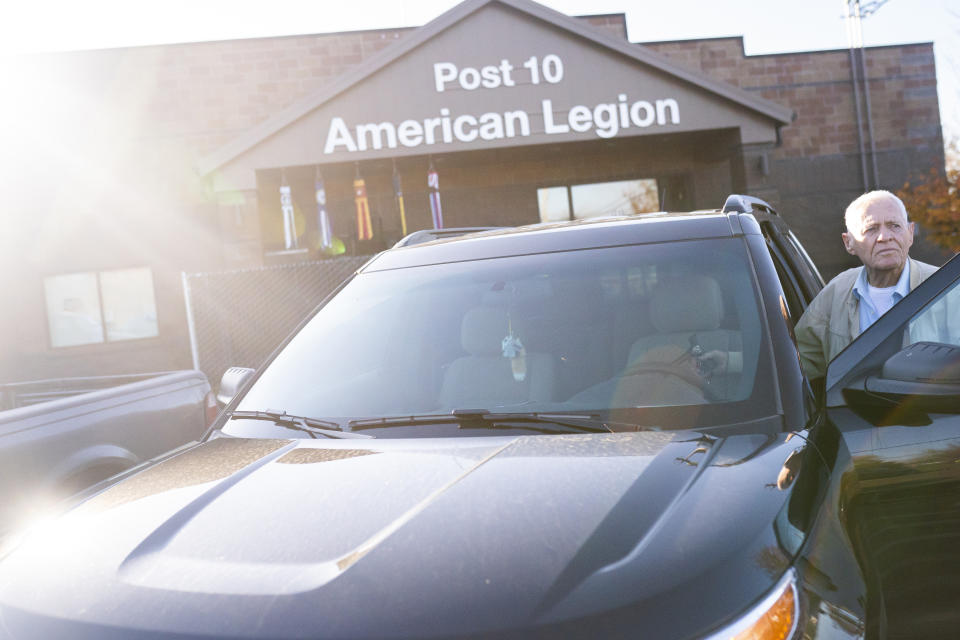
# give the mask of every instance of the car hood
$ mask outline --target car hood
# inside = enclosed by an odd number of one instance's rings
[[[788,567],[794,546],[783,541],[798,532],[780,526],[792,489],[776,485],[784,463],[802,439],[760,434],[721,438],[694,432],[645,432],[616,434],[390,440],[266,440],[220,437],[160,462],[105,489],[63,516],[34,528],[0,566],[0,637],[103,637],[104,629],[127,629],[131,638],[166,633],[228,637],[382,637],[464,635],[580,624],[641,623],[658,629],[657,638],[701,633],[748,606]]]

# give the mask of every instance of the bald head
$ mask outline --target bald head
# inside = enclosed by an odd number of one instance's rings
[[[845,223],[847,231],[851,233],[859,232],[865,213],[872,207],[876,206],[898,211],[902,216],[902,221],[905,226],[908,222],[908,215],[902,200],[891,192],[883,190],[875,190],[863,194],[850,203],[845,212]]]

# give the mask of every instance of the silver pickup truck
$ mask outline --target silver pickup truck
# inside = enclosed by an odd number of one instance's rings
[[[206,376],[202,372],[193,370],[110,378],[61,380],[0,385],[0,416],[0,532],[47,505],[97,482],[200,437],[216,415],[217,407]],[[90,387],[112,383],[117,385],[94,390]]]

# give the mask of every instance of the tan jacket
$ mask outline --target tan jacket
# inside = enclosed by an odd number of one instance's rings
[[[859,319],[859,300],[852,292],[863,266],[846,270],[831,280],[809,305],[801,317],[795,328],[802,369],[809,379],[825,376],[827,364],[860,334]],[[909,287],[911,291],[938,269],[934,266],[910,259]]]

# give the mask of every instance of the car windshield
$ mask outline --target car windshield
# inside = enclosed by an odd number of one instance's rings
[[[237,407],[237,411],[275,411],[348,425],[352,421],[391,418],[395,428],[408,416],[436,416],[462,411],[514,414],[565,414],[656,428],[720,425],[775,414],[774,376],[752,272],[743,240],[730,238],[555,252],[366,272],[356,277],[313,317],[268,366]],[[231,420],[224,430],[250,435],[265,427]],[[421,418],[408,424],[429,422]]]

